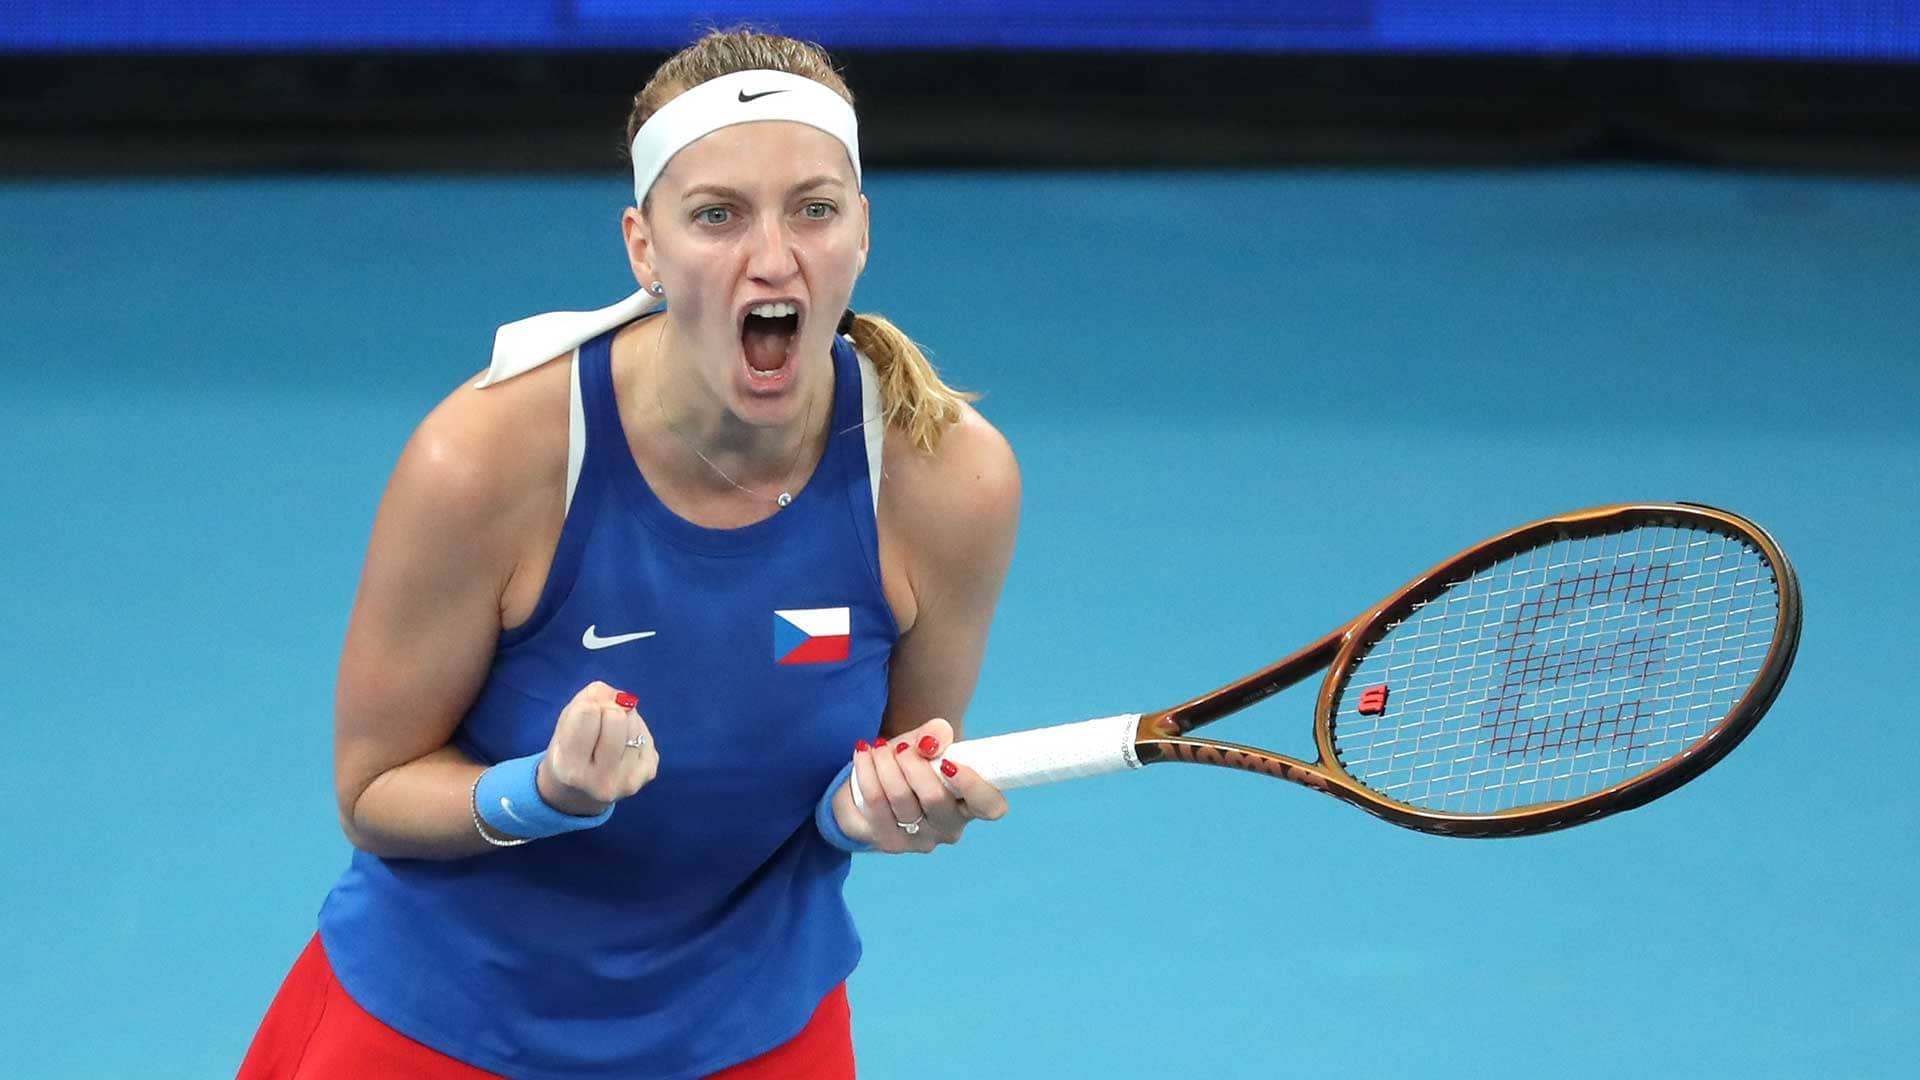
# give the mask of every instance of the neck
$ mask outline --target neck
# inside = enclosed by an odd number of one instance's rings
[[[641,342],[641,348],[650,358],[640,372],[650,386],[654,420],[661,428],[670,456],[679,458],[675,472],[698,486],[735,492],[737,486],[771,499],[798,486],[817,456],[816,443],[829,425],[822,399],[828,395],[810,366],[804,373],[800,407],[789,421],[775,426],[756,425],[739,418],[702,378],[699,358],[692,350],[675,348],[679,340],[663,314],[650,342]],[[677,444],[680,454],[670,452]]]

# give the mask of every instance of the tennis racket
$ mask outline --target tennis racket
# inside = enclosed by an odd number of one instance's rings
[[[1474,838],[1552,831],[1631,809],[1678,788],[1725,756],[1765,715],[1792,665],[1802,624],[1798,580],[1782,551],[1761,528],[1735,514],[1692,503],[1605,506],[1538,521],[1495,536],[1437,565],[1347,624],[1277,663],[1175,707],[958,742],[946,754],[1004,790],[1172,762],[1220,766],[1277,777],[1332,795],[1397,825],[1437,834]],[[1325,669],[1313,719],[1318,758],[1311,763],[1258,748],[1194,737],[1192,731],[1260,701]]]

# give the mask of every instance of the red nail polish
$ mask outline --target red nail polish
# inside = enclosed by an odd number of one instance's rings
[[[958,769],[956,765],[950,761],[941,761],[940,770],[943,775],[949,778],[956,777]]]
[[[862,739],[857,742],[856,747],[856,752],[864,752],[870,750],[870,745],[867,740]]]
[[[930,759],[938,755],[939,749],[939,741],[935,736],[927,735],[920,740],[918,745],[919,751],[923,756]]]
[[[908,749],[910,744],[906,741],[902,740],[895,748],[896,754],[904,752]]]
[[[616,705],[623,709],[633,709],[637,704],[637,696],[628,692],[623,691],[616,693],[614,700]]]

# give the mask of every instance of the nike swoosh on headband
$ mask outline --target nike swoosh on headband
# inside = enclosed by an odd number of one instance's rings
[[[582,644],[586,649],[593,650],[602,649],[654,636],[656,631],[645,631],[604,637],[597,635],[597,624],[588,626],[583,634]]]
[[[750,95],[743,89],[738,92],[738,101],[742,103],[747,103],[757,99],[774,94],[786,92],[785,88],[755,93]]]

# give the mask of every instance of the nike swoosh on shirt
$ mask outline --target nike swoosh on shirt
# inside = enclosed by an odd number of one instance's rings
[[[596,625],[589,625],[582,636],[582,644],[586,649],[593,650],[602,649],[649,637],[655,636],[656,631],[646,631],[603,637],[598,635]]]

